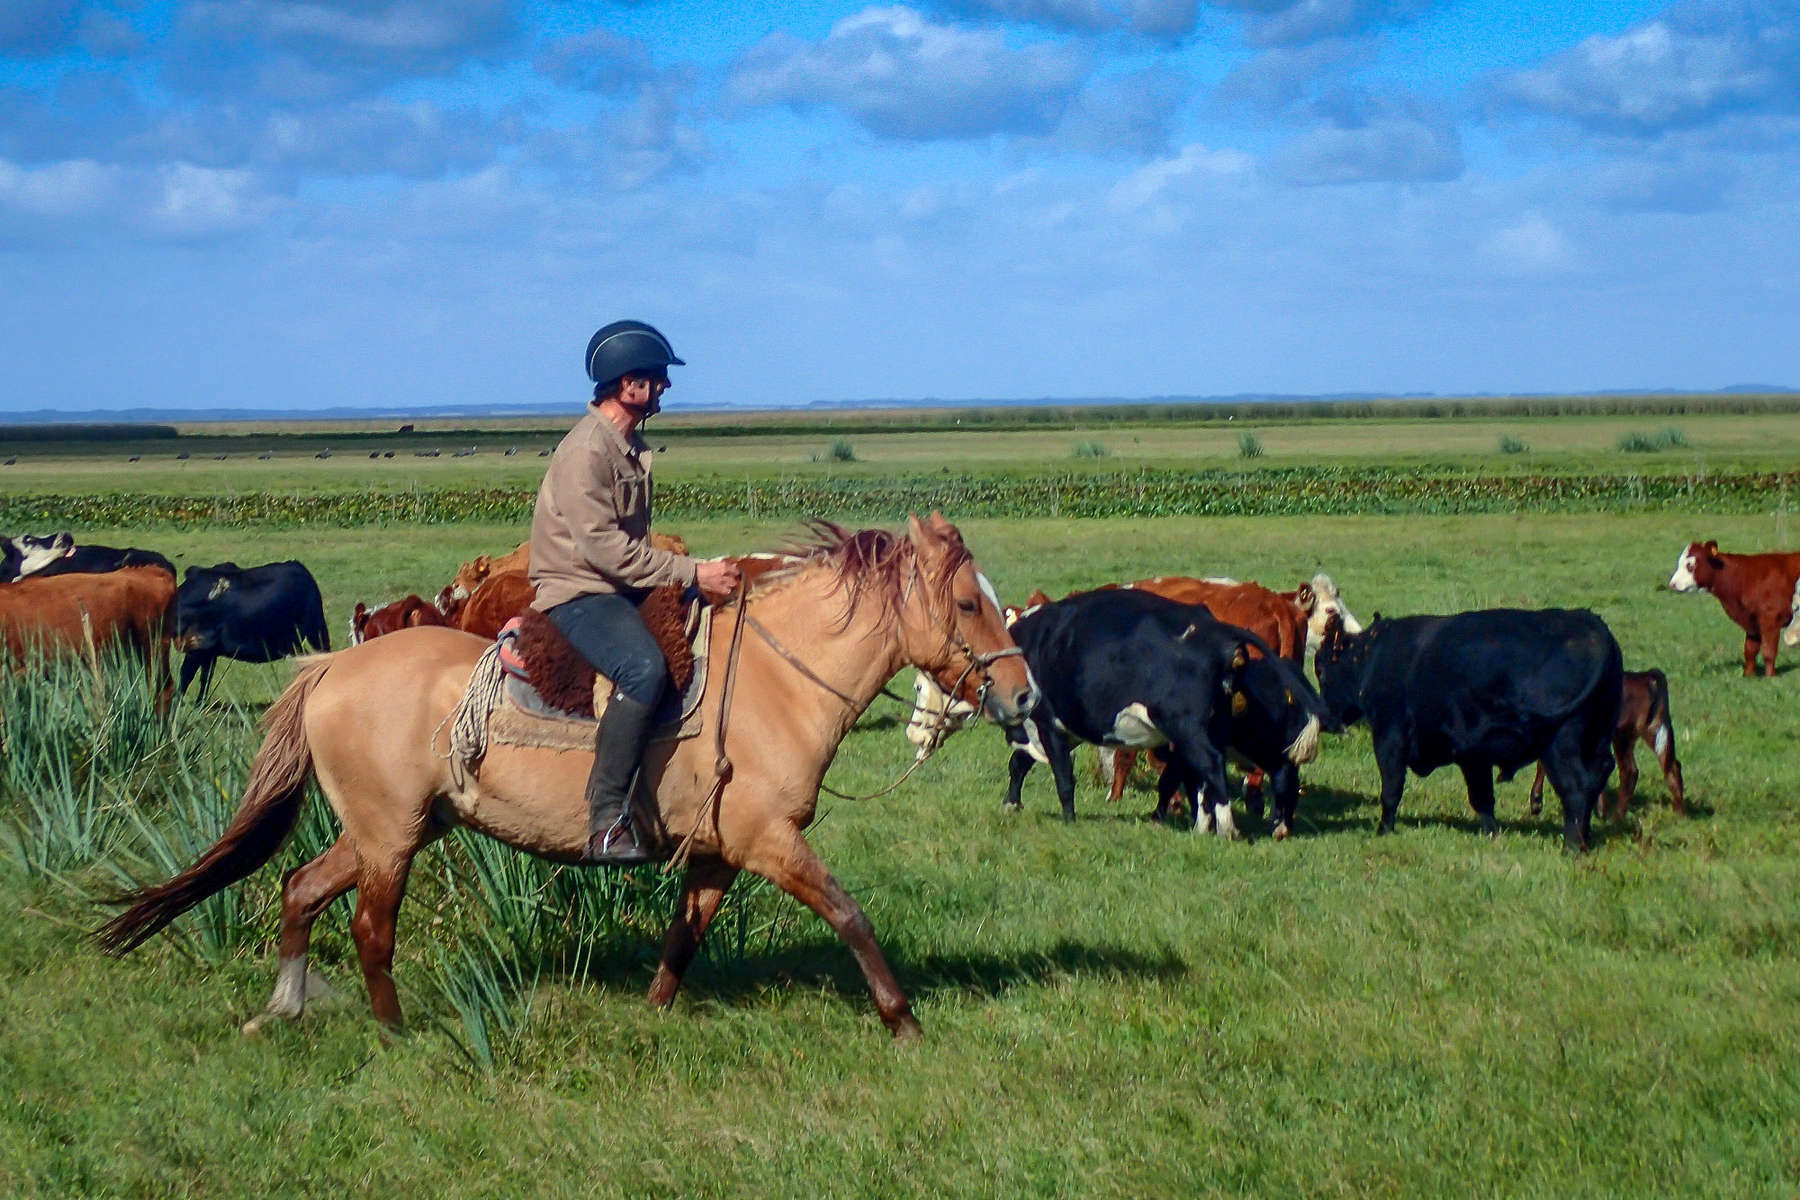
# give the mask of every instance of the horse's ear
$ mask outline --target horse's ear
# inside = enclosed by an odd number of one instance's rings
[[[933,530],[946,533],[954,530],[954,525],[945,518],[940,510],[933,509],[928,524]]]
[[[922,546],[927,540],[925,528],[914,513],[909,513],[908,522],[908,531],[910,540],[917,546]]]
[[[1296,590],[1295,598],[1298,606],[1309,611],[1316,605],[1318,597],[1312,585],[1305,583],[1301,583]]]

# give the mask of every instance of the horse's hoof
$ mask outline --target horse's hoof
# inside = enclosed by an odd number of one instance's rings
[[[1273,833],[1274,839],[1279,841],[1286,840],[1290,835],[1290,831],[1289,826],[1285,823],[1281,823],[1275,826]]]
[[[891,1027],[894,1040],[899,1043],[919,1043],[923,1037],[922,1028],[917,1020],[909,1014]]]
[[[244,1023],[241,1027],[241,1032],[244,1036],[251,1037],[258,1036],[262,1030],[277,1020],[289,1019],[279,1014],[265,1012]]]

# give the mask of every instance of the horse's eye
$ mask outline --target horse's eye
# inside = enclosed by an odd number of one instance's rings
[[[964,598],[957,601],[957,606],[960,611],[971,615],[977,613],[979,609],[979,602],[971,598]]]

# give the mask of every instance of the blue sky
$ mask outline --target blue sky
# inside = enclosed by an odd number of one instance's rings
[[[513,3],[494,0],[3,0],[0,35],[0,410],[581,402],[581,352],[593,327],[623,315],[655,321],[687,360],[668,402],[774,405],[838,399],[997,398],[1371,391],[1460,393],[1800,383],[1800,11],[1796,0],[1560,0],[921,0],[914,4]]]

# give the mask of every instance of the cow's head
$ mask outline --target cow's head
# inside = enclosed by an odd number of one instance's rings
[[[1346,630],[1340,617],[1334,614],[1328,621],[1314,659],[1314,670],[1319,682],[1319,691],[1328,711],[1331,722],[1341,728],[1361,719],[1361,696],[1363,669],[1366,664],[1369,640],[1375,636],[1373,625],[1367,633],[1351,633]],[[1377,613],[1375,624],[1381,619]]]
[[[357,602],[354,606],[350,626],[350,636],[349,640],[351,645],[360,644],[365,638],[365,630],[371,614],[369,610],[363,602]]]
[[[1793,596],[1790,607],[1790,616],[1783,635],[1783,643],[1788,646],[1800,645],[1800,579],[1797,579]]]
[[[25,577],[40,571],[55,561],[72,553],[75,548],[72,536],[69,532],[60,532],[44,537],[26,534],[10,539],[17,561],[9,581]]]
[[[492,558],[487,555],[478,555],[475,559],[460,566],[448,589],[453,600],[465,600],[492,572]]]
[[[964,701],[951,699],[926,671],[916,671],[914,708],[906,729],[906,737],[915,747],[915,758],[921,760],[935,752],[951,734],[975,721],[978,715],[976,707]]]
[[[212,567],[188,566],[176,594],[176,647],[186,652],[209,648],[217,641],[218,604],[233,595],[235,579],[241,570],[233,563],[220,563]]]
[[[1305,615],[1307,623],[1307,652],[1316,653],[1321,645],[1327,625],[1335,615],[1344,633],[1355,635],[1363,631],[1362,625],[1343,602],[1339,590],[1330,576],[1322,572],[1315,575],[1309,583],[1302,583],[1294,594],[1294,603]]]
[[[1704,543],[1691,542],[1682,551],[1668,585],[1671,591],[1685,593],[1709,589],[1717,573],[1724,565],[1715,540],[1710,540]]]

